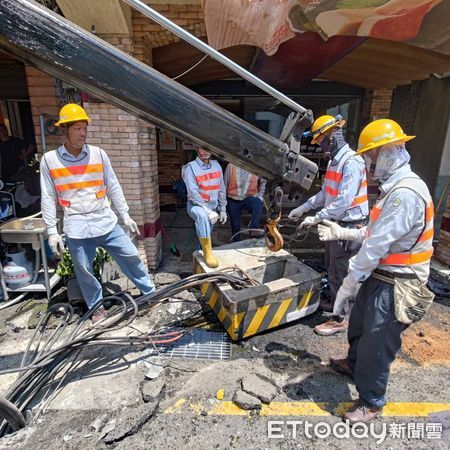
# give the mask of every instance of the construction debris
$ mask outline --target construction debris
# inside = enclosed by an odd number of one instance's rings
[[[142,403],[135,407],[125,408],[122,412],[121,416],[117,418],[117,424],[112,431],[108,433],[104,441],[107,445],[111,445],[137,433],[148,420],[153,416],[157,409],[164,392],[165,385],[161,384],[159,387],[159,393],[155,390],[154,394],[156,394],[152,402]]]
[[[156,380],[150,381],[146,380],[142,382],[140,387],[142,398],[145,403],[151,402],[155,400],[161,392],[165,385],[164,380]]]
[[[255,374],[251,374],[242,380],[242,390],[251,395],[261,400],[261,402],[268,404],[275,398],[278,393],[277,387],[266,379],[262,379],[261,377]]]
[[[181,280],[180,276],[174,273],[163,272],[159,272],[154,275],[154,281],[157,286],[170,284]]]
[[[261,400],[260,399],[249,394],[241,390],[235,392],[232,400],[236,405],[245,410],[260,410],[262,406]]]

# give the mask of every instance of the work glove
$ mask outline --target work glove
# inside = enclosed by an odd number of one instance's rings
[[[318,225],[318,232],[320,241],[342,240],[346,240],[359,241],[363,238],[364,234],[358,229],[354,229],[346,228],[342,227],[336,223],[328,220],[322,220],[322,223]]]
[[[49,245],[51,250],[54,255],[60,258],[63,253],[64,253],[65,249],[63,240],[61,236],[58,233],[49,235],[48,239]]]
[[[220,212],[220,222],[221,224],[225,224],[227,220],[227,213],[225,211],[221,211],[223,212]]]
[[[140,232],[137,224],[134,220],[129,217],[128,217],[124,219],[124,223],[126,227],[132,235],[135,234],[140,235]]]
[[[322,219],[316,216],[309,216],[305,218],[298,227],[299,231],[300,230],[305,227],[310,227],[317,224],[321,222]]]
[[[358,292],[361,284],[356,281],[351,274],[348,274],[346,278],[344,278],[343,282],[336,295],[335,303],[341,302],[355,298]]]
[[[219,214],[215,211],[210,210],[212,211],[208,212],[208,217],[212,225],[214,225],[219,219]]]
[[[298,220],[307,212],[307,208],[302,205],[294,209],[289,213],[288,218],[292,220]]]

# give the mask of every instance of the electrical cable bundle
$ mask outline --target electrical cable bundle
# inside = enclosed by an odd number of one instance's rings
[[[19,367],[0,371],[0,375],[16,372],[20,372],[19,376],[8,390],[4,399],[0,398],[0,415],[5,419],[0,427],[0,437],[4,436],[11,429],[16,430],[25,426],[24,412],[29,404],[37,395],[41,395],[40,410],[34,419],[45,410],[58,392],[65,378],[75,366],[79,355],[83,349],[89,346],[108,345],[119,345],[124,346],[165,344],[174,342],[183,336],[183,331],[167,332],[159,330],[137,336],[105,336],[105,334],[127,327],[136,317],[140,311],[144,311],[185,290],[196,287],[204,283],[228,283],[235,289],[242,289],[253,285],[254,281],[248,278],[241,270],[241,277],[224,272],[215,272],[196,274],[166,286],[150,294],[144,295],[135,300],[127,292],[106,297],[79,319],[71,333],[63,341],[58,341],[72,321],[74,314],[73,307],[67,303],[59,303],[51,306],[41,318],[28,344]],[[108,311],[108,315],[90,327],[84,326],[98,308],[113,303]],[[47,333],[49,321],[54,317],[60,319],[58,324],[51,333]],[[59,374],[60,378],[55,390],[54,382]]]

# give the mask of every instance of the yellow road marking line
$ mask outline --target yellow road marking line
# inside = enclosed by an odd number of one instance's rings
[[[281,302],[281,303],[276,313],[273,318],[268,327],[269,329],[278,326],[284,315],[286,311],[290,305],[293,299],[293,297],[291,297]]]
[[[260,412],[260,416],[341,416],[353,405],[349,402],[343,402],[336,405],[332,403],[322,402],[273,402],[268,405],[263,404]],[[450,411],[450,403],[414,402],[390,402],[384,408],[382,416],[387,417],[425,417],[432,413],[446,411]],[[199,402],[188,404],[185,399],[180,399],[173,406],[166,409],[164,414],[170,414],[179,413],[186,410],[183,406],[185,405],[188,411],[198,414],[203,411],[207,411],[208,415],[231,416],[248,416],[250,412],[240,408],[231,401],[222,401],[212,406],[201,407]]]
[[[182,398],[178,400],[177,401],[174,405],[173,405],[167,408],[164,412],[164,414],[172,414],[180,411],[182,407],[186,402],[186,399]]]

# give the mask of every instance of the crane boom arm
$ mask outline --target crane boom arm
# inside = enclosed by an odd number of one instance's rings
[[[308,189],[317,171],[317,165],[299,155],[299,145],[289,145],[289,139],[279,140],[262,131],[111,45],[32,0],[1,0],[0,5],[0,48],[20,59],[95,96],[156,125],[168,129],[184,139],[205,147],[215,154],[242,167],[259,176],[280,185],[288,183],[295,190]],[[297,117],[310,124],[310,118],[305,115],[301,118],[297,112]]]

